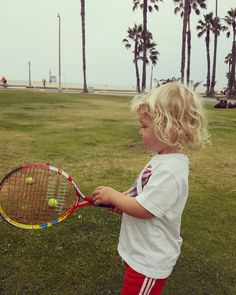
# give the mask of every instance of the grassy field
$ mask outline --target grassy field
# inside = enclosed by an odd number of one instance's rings
[[[16,91],[0,91],[0,132],[1,136],[0,147],[0,177],[14,167],[27,163],[48,162],[69,172],[79,184],[84,192],[90,194],[96,186],[101,184],[110,185],[122,191],[130,186],[141,168],[152,155],[146,152],[140,141],[138,124],[129,114],[130,97],[125,97],[90,95],[41,93]],[[116,250],[119,232],[120,216],[108,213],[105,209],[83,208],[58,226],[44,230],[32,231],[17,229],[0,220],[0,251],[1,255],[0,284],[0,294],[7,295],[15,294],[54,295],[100,295],[119,294],[123,276],[123,267]],[[236,189],[236,109],[214,109],[212,103],[206,103],[212,138],[212,146],[206,150],[190,155],[191,164],[190,187],[189,199],[183,216],[182,229],[183,243],[182,254],[167,284],[164,295],[236,295],[236,246],[236,209],[235,205]]]

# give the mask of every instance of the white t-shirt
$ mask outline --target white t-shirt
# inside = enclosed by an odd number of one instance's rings
[[[119,240],[118,251],[123,260],[136,271],[146,276],[154,278],[165,278],[169,276],[180,254],[180,249],[182,242],[180,235],[181,217],[188,195],[188,184],[189,164],[188,157],[183,154],[163,154],[159,155],[155,155],[148,163],[141,173],[130,191],[139,203],[142,206],[155,216],[150,219],[141,219],[133,217],[123,213]]]

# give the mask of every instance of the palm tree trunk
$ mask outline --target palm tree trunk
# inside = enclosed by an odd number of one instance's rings
[[[137,39],[139,38],[136,38],[135,43],[134,58],[135,67],[136,75],[136,89],[139,94],[141,92],[140,87],[140,79],[138,65],[138,41]]]
[[[231,68],[231,64],[229,61],[229,65],[228,76],[228,87],[229,89],[230,82]]]
[[[190,20],[190,13],[188,19],[188,23],[187,40],[187,69],[186,73],[187,79],[187,84],[189,87],[190,79],[190,72],[191,56],[191,37]]]
[[[135,63],[136,77],[136,90],[139,94],[141,92],[140,85],[140,79],[138,67],[138,62],[136,58]]]
[[[235,80],[236,62],[236,42],[235,38],[236,32],[235,30],[233,38],[232,51],[232,61],[231,70],[229,78],[229,96],[234,96],[232,95],[236,94],[235,84]]]
[[[207,85],[206,95],[208,96],[210,92],[210,32],[211,31],[207,30],[207,34],[205,40],[206,40],[206,44],[207,60],[207,81],[206,85]]]
[[[212,75],[210,91],[210,95],[213,96],[215,95],[215,88],[216,80],[215,82],[216,76],[216,69],[217,53],[217,47],[218,39],[217,30],[215,29],[216,31],[214,35],[214,49],[213,62]]]
[[[85,43],[86,45],[85,38],[85,0],[81,0],[81,14],[82,32],[82,50],[83,68],[83,92],[87,93],[88,92],[86,78],[86,52]]]
[[[186,43],[186,39],[187,25],[188,17],[189,11],[188,13],[189,7],[189,0],[184,0],[184,13],[183,20],[182,37],[182,45],[181,62],[181,83],[184,83],[185,65],[185,61]]]
[[[145,91],[146,85],[146,64],[147,46],[147,12],[148,0],[144,0],[143,3],[143,60],[142,77],[142,91]]]
[[[215,11],[215,19],[216,23],[214,23],[215,27],[214,40],[214,51],[213,60],[212,77],[211,82],[210,95],[213,96],[215,95],[215,89],[216,80],[215,82],[216,76],[216,70],[217,52],[217,48],[218,38],[217,29],[218,7],[218,0],[216,0]]]

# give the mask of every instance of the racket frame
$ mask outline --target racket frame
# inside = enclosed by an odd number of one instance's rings
[[[60,217],[55,219],[50,222],[48,222],[40,224],[34,224],[32,225],[20,223],[16,221],[15,221],[9,217],[7,215],[2,208],[0,203],[0,214],[5,221],[14,226],[19,228],[28,229],[41,229],[46,228],[57,225],[57,224],[65,219],[72,214],[79,208],[86,206],[96,206],[93,199],[90,197],[83,194],[76,184],[71,176],[64,171],[54,166],[47,164],[28,164],[30,165],[26,165],[18,167],[12,170],[12,171],[5,175],[5,177],[1,180],[0,185],[0,190],[7,179],[13,174],[21,170],[32,169],[42,169],[54,171],[56,173],[60,175],[62,175],[71,183],[75,190],[77,195],[77,199],[74,205],[66,212],[61,216]],[[100,206],[98,207],[111,207],[109,206],[104,205]],[[80,198],[81,198],[85,201],[80,202]]]

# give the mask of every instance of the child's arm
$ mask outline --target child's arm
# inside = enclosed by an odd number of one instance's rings
[[[121,193],[117,191],[110,187],[101,186],[97,188],[96,188],[93,194],[95,200],[95,204],[99,205],[100,204],[110,204],[117,208],[123,212],[131,216],[142,219],[148,219],[153,217],[153,214],[152,214],[138,203],[134,197],[130,197],[130,196],[124,193]]]

